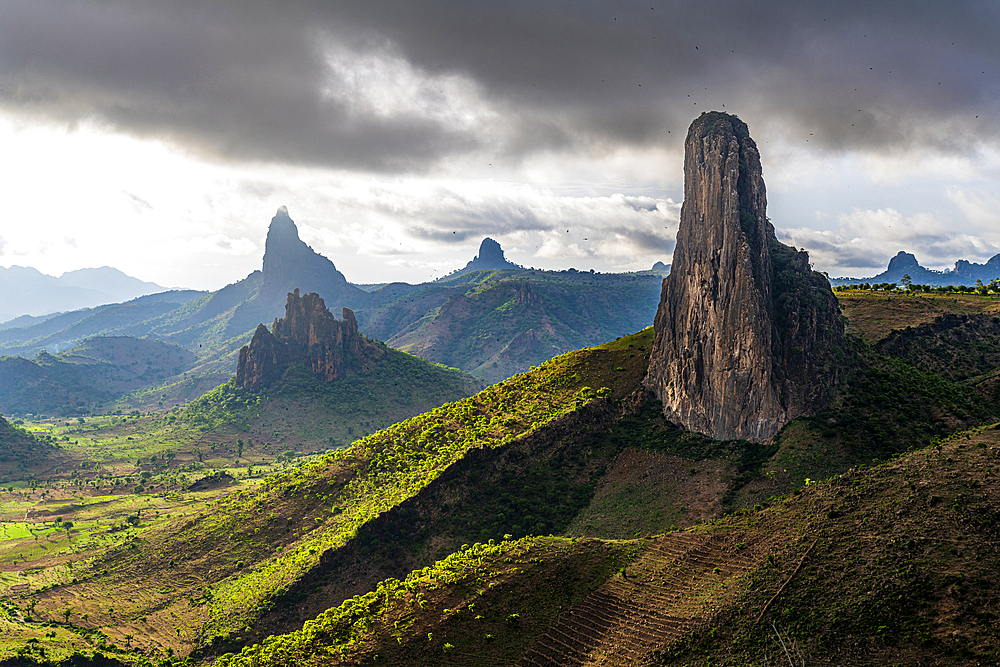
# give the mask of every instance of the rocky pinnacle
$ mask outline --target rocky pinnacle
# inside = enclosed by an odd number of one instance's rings
[[[839,307],[826,279],[809,268],[808,255],[778,243],[766,213],[766,197],[759,153],[745,123],[734,116],[715,112],[704,114],[692,123],[685,144],[685,194],[670,275],[664,280],[659,307],[654,321],[655,343],[645,384],[664,404],[665,417],[683,427],[717,439],[743,438],[760,441],[769,438],[791,419],[821,408],[844,368],[843,325]]]

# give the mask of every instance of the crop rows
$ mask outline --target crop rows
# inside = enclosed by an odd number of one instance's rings
[[[651,541],[638,560],[592,593],[579,604],[562,615],[554,626],[527,652],[519,663],[519,667],[548,667],[554,665],[631,665],[640,660],[647,661],[652,650],[660,650],[701,624],[719,597],[726,594],[726,582],[756,565],[757,556],[747,553],[742,545],[726,545],[722,538],[706,533],[668,533]]]

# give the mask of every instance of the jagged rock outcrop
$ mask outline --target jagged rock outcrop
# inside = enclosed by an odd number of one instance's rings
[[[249,345],[242,348],[239,358],[236,379],[237,385],[247,389],[256,390],[282,376],[291,363],[300,362],[326,382],[353,375],[359,371],[365,362],[386,353],[384,348],[360,334],[354,314],[349,308],[343,308],[343,321],[336,320],[317,293],[308,293],[301,297],[298,289],[287,295],[285,318],[276,319],[270,332],[264,324],[259,325]]]
[[[692,123],[685,143],[685,196],[670,274],[663,283],[660,303],[654,323],[655,340],[645,384],[663,403],[666,417],[683,427],[719,439],[743,438],[760,441],[769,438],[791,419],[820,409],[844,371],[844,328],[838,304],[825,277],[810,270],[807,254],[778,243],[766,213],[766,196],[759,154],[744,122],[733,116],[715,112],[702,115]]]
[[[298,231],[285,206],[281,206],[272,219],[268,228],[261,270],[255,271],[242,280],[226,286],[214,294],[198,312],[197,317],[202,320],[214,318],[227,320],[221,337],[228,338],[241,335],[255,327],[257,323],[270,321],[281,313],[288,293],[297,287],[303,293],[317,292],[332,307],[363,308],[371,296],[349,282],[329,259],[317,253],[299,238]]]
[[[957,260],[952,273],[960,284],[972,285],[978,280],[984,283],[988,283],[995,279],[1000,278],[1000,253],[992,257],[984,264],[979,264],[963,260]]]

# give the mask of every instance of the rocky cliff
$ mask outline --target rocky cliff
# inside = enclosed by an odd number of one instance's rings
[[[318,294],[312,292],[301,297],[298,289],[287,295],[285,318],[276,319],[270,332],[263,324],[259,325],[249,345],[241,349],[235,382],[243,388],[255,390],[281,377],[291,363],[301,363],[327,382],[356,374],[366,362],[386,353],[383,347],[370,341],[359,332],[354,314],[349,308],[343,308],[343,321],[336,320]]]
[[[766,196],[759,154],[744,122],[733,116],[714,112],[702,115],[691,124],[685,146],[685,196],[670,274],[663,282],[660,304],[654,321],[655,343],[645,384],[663,403],[666,417],[684,427],[718,439],[768,439],[790,420],[823,406],[843,370],[844,329],[838,305],[825,277],[809,269],[808,255],[778,243],[766,213]]]

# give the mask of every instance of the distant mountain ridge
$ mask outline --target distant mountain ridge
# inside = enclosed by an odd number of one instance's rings
[[[0,267],[0,323],[24,315],[39,316],[57,312],[70,311],[112,303],[127,301],[140,296],[169,290],[155,283],[139,280],[108,266],[84,269],[67,272],[58,277],[50,276],[30,267],[13,266],[9,268]]]
[[[0,413],[32,413],[56,411],[64,416],[88,415],[101,404],[114,401],[123,393],[152,385],[177,375],[188,369],[197,357],[180,346],[125,336],[127,337],[92,338],[56,356],[43,351],[33,359],[18,357],[0,357]]]
[[[471,373],[490,382],[504,379],[566,351],[600,343],[647,327],[655,314],[664,264],[651,270],[624,274],[526,269],[506,259],[499,243],[488,238],[482,242],[478,256],[450,277],[423,284],[392,283],[361,288],[351,284],[332,262],[302,241],[286,207],[280,207],[270,221],[261,269],[213,293],[175,291],[141,297],[128,302],[48,316],[24,316],[0,328],[0,354],[34,357],[41,352],[59,353],[92,337],[130,336],[177,344],[197,354],[200,359],[186,371],[188,378],[224,377],[236,372],[240,349],[249,343],[260,323],[270,323],[284,314],[288,292],[316,293],[330,309],[350,308],[360,330],[392,347]]]
[[[841,285],[863,283],[900,283],[904,275],[909,275],[911,283],[937,286],[956,285],[974,285],[977,280],[987,283],[1000,276],[1000,254],[996,254],[983,264],[976,263],[961,259],[957,260],[953,269],[945,271],[938,271],[921,266],[915,255],[901,250],[889,261],[886,271],[869,278],[830,278],[832,285]]]

